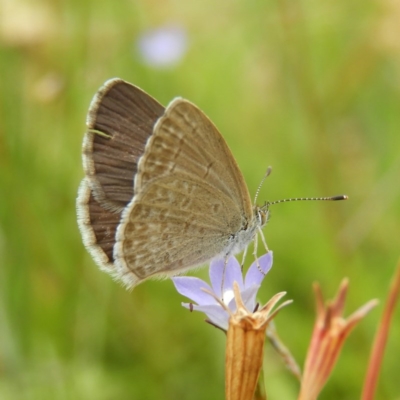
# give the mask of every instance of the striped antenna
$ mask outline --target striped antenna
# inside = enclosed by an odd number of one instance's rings
[[[255,197],[254,200],[254,204],[256,204],[259,193],[262,186],[267,177],[271,174],[272,170],[272,168],[273,167],[269,166],[266,171],[266,172],[259,185],[256,191]]]
[[[347,200],[349,196],[345,195],[335,195],[337,196],[325,197],[311,197],[293,198],[277,200],[272,202],[266,202],[264,206],[260,208],[267,208],[271,205],[277,204],[280,203],[296,201],[332,201]],[[272,170],[272,166],[269,166],[266,171],[263,178],[260,183],[256,191],[254,202],[255,205],[261,188],[263,184],[267,177],[271,174]]]
[[[347,200],[349,196],[345,195],[336,195],[338,196],[326,197],[312,197],[308,198],[308,197],[297,198],[293,198],[277,200],[272,202],[268,202],[267,205],[268,206],[280,203],[295,201],[332,201]]]

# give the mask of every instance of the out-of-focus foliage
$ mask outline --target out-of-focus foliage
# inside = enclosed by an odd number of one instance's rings
[[[276,321],[280,335],[302,364],[315,318],[311,282],[320,281],[325,293],[333,293],[343,276],[350,277],[349,313],[370,298],[384,298],[391,273],[399,256],[400,218],[400,4],[392,0],[343,1],[288,0],[266,1],[100,1],[0,0],[0,399],[222,399],[225,335],[202,322],[202,316],[188,313],[170,281],[149,281],[129,292],[99,271],[83,247],[76,223],[75,196],[82,174],[80,149],[85,126],[85,117],[91,97],[105,80],[116,75],[136,84],[166,105],[174,96],[183,96],[200,106],[221,130],[241,167],[253,195],[268,165],[275,169],[260,191],[260,201],[287,197],[349,194],[350,201],[338,203],[297,203],[276,205],[265,231],[269,247],[274,251],[274,266],[263,285],[261,301],[284,289],[296,302],[280,314]],[[347,342],[334,374],[323,393],[324,399],[355,399],[360,393],[371,342],[380,312],[379,307],[360,324]],[[264,379],[271,399],[295,399],[299,384],[286,371],[268,344]],[[392,398],[400,393],[398,383],[400,322],[397,315],[389,341],[377,399]],[[173,57],[149,58],[143,51],[144,37],[165,29],[179,34],[176,43],[172,38]],[[205,268],[195,273],[203,278],[207,275]]]

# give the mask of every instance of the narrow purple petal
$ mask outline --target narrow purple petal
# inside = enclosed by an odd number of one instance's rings
[[[214,305],[202,305],[204,306],[191,305],[187,303],[181,303],[185,308],[192,309],[195,311],[199,311],[205,313],[210,321],[211,321],[216,325],[220,327],[225,330],[229,329],[228,328],[229,322],[229,316],[228,312],[224,310],[221,306],[216,304]]]
[[[252,264],[249,268],[245,278],[245,288],[249,287],[253,285],[261,285],[261,283],[265,277],[266,274],[268,273],[272,266],[273,256],[272,251],[269,251],[268,253],[258,258],[259,268],[257,264],[257,260],[254,262]]]
[[[221,298],[221,284],[224,271],[224,260],[220,259],[215,259],[211,261],[209,269],[210,282],[214,292],[218,298]]]
[[[242,290],[244,285],[242,273],[240,265],[235,257],[230,257],[227,262],[226,268],[224,272],[224,265],[225,261],[220,259],[212,260],[210,265],[210,269],[209,271],[211,284],[215,293],[217,297],[222,298],[221,292],[222,280],[224,284],[224,290],[232,290],[234,280],[238,283],[240,289]]]
[[[200,305],[205,304],[217,304],[216,300],[210,295],[204,292],[202,289],[205,289],[212,292],[211,288],[207,283],[200,279],[195,277],[173,277],[172,280],[174,284],[176,289],[179,293],[195,302]]]
[[[241,291],[244,287],[243,278],[241,267],[239,263],[235,257],[230,257],[228,260],[225,273],[224,286],[224,291],[227,290],[232,290],[233,288],[233,283],[236,281],[238,284]]]

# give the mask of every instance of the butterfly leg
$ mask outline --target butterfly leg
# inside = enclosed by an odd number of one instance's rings
[[[257,263],[257,268],[258,266],[259,271],[265,275],[265,274],[261,269],[259,264],[257,255],[258,245],[258,234],[256,234],[254,238],[254,256]],[[265,237],[261,228],[262,227],[258,227],[258,233],[260,234],[262,242],[268,254],[269,250],[265,239]]]
[[[257,256],[258,244],[258,235],[257,233],[254,237],[254,244],[253,255],[257,264],[257,267],[260,272],[265,275],[261,268],[259,264],[259,261]]]
[[[261,228],[262,227],[258,227],[258,230],[260,234],[261,238],[267,253],[269,252],[269,250],[266,242],[265,237]]]
[[[222,277],[221,284],[221,301],[224,302],[224,298],[223,300],[224,294],[225,278],[227,262],[228,262],[228,255],[226,255],[224,261],[224,265]]]
[[[243,274],[244,261],[245,262],[246,257],[248,249],[248,246],[246,246],[243,252],[241,266],[241,270]]]

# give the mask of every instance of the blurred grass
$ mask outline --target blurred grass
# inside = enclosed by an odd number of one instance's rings
[[[80,147],[85,127],[85,117],[91,97],[105,80],[116,75],[138,85],[164,104],[179,95],[191,100],[206,112],[223,133],[245,175],[252,195],[269,164],[275,169],[261,191],[260,200],[297,196],[315,196],[345,193],[351,196],[349,202],[288,204],[274,207],[272,219],[265,231],[269,246],[274,252],[274,266],[261,293],[263,301],[282,289],[296,302],[277,318],[278,330],[299,361],[303,363],[314,318],[311,282],[319,280],[326,294],[333,295],[343,275],[350,278],[349,313],[371,297],[383,299],[399,254],[400,186],[400,44],[400,5],[394,1],[243,1],[198,2],[72,1],[67,2],[0,0],[0,399],[223,399],[224,336],[203,323],[202,315],[189,314],[179,306],[182,299],[174,292],[171,282],[147,282],[129,293],[98,270],[83,247],[76,224],[75,197],[82,174]],[[380,309],[367,317],[350,337],[333,376],[322,394],[324,399],[353,399],[359,397],[372,337],[379,317]],[[188,52],[175,68],[160,69],[143,66],[135,50],[135,40],[143,30],[171,23],[184,25],[189,38]],[[377,399],[399,397],[398,384],[400,321],[397,315],[388,346]],[[296,398],[297,384],[267,347],[266,383],[271,399]],[[195,274],[206,278],[205,268]]]

